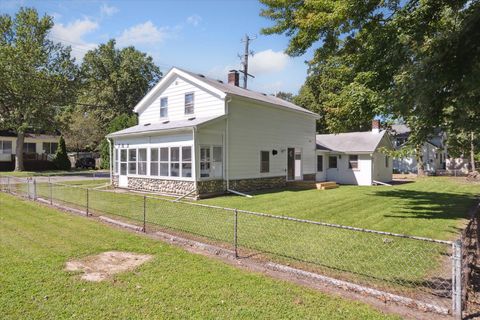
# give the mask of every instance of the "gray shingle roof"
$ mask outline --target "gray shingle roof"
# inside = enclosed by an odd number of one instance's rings
[[[403,124],[393,124],[391,127],[395,134],[398,135],[406,134],[410,133],[411,130],[410,129],[407,125]]]
[[[149,124],[141,124],[122,130],[112,133],[108,134],[107,137],[109,138],[135,134],[142,134],[152,132],[158,132],[168,130],[180,129],[185,128],[189,128],[201,125],[216,119],[224,116],[216,116],[201,118],[194,118],[191,120],[183,120],[163,122],[157,122]]]
[[[217,89],[227,94],[243,97],[255,100],[260,101],[279,106],[297,111],[316,116],[318,117],[318,114],[296,105],[292,103],[274,96],[265,94],[240,87],[221,82],[217,80],[201,75],[185,70],[178,68],[177,69],[182,71],[199,80],[204,82]]]
[[[317,150],[324,150],[342,152],[348,153],[349,152],[373,152],[376,150],[386,131],[382,131],[379,133],[369,132],[354,132],[334,134],[321,134],[316,136]]]

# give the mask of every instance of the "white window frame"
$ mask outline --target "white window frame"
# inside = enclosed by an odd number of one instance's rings
[[[128,148],[121,148],[120,151],[120,162],[119,160],[120,165],[119,174],[121,175],[128,176]],[[125,151],[126,155],[125,156],[125,160],[122,160],[122,151]],[[125,172],[126,173],[122,174],[122,168],[121,170],[123,163],[125,166]]]
[[[163,119],[169,118],[168,117],[168,97],[161,97],[160,100],[160,118]],[[166,105],[164,106],[162,106],[162,101],[166,101]],[[165,110],[165,113],[162,117],[162,111]]]
[[[137,148],[128,148],[127,159],[128,164],[127,169],[127,171],[128,175],[133,176],[137,175],[138,171],[137,160],[138,162],[138,152]],[[130,154],[131,156],[131,151],[134,151],[135,153],[135,160],[131,160]],[[135,172],[133,173],[131,173],[131,164],[134,164],[135,166]]]
[[[187,115],[194,115],[195,111],[195,107],[194,109],[195,103],[195,96],[194,92],[186,92],[184,96],[184,114]],[[187,96],[190,95],[192,96],[192,102],[187,105]],[[190,110],[191,108],[191,112],[187,112],[187,110]]]
[[[137,175],[142,176],[147,176],[148,174],[148,153],[149,149],[145,147],[140,147],[138,148],[137,149]],[[145,150],[145,159],[142,161],[140,161],[140,156],[141,150]],[[144,174],[140,173],[141,166],[144,167]]]
[[[160,152],[159,148],[154,148],[156,147],[152,148],[149,148],[148,150],[149,154],[148,163],[148,169],[149,167],[148,175],[152,177],[159,177],[160,175],[160,165],[159,167],[160,161]],[[157,159],[155,160],[156,161],[152,160],[152,151],[154,151],[154,149],[157,153]],[[152,167],[156,166],[154,167],[156,167],[157,174],[152,174]]]
[[[359,156],[356,154],[350,154],[352,155],[348,155],[348,168],[351,170],[359,170]],[[351,160],[351,157],[356,157],[356,160]],[[338,164],[337,165],[338,167]],[[353,164],[355,165],[352,165]]]
[[[0,154],[5,154],[12,155],[13,153],[13,142],[8,140],[0,140]],[[8,142],[10,143],[10,153],[7,153],[3,151],[5,150],[4,147],[5,143],[9,143]]]
[[[324,170],[324,155],[317,155],[317,172],[323,172]],[[319,163],[321,164],[321,169],[323,170],[318,170],[319,168]],[[319,157],[321,157],[321,161],[319,161]]]

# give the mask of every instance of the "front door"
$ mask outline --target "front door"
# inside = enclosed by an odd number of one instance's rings
[[[295,180],[302,180],[302,157],[301,150],[299,149],[295,149]]]
[[[127,149],[120,149],[120,168],[119,183],[119,187],[127,188],[128,186],[127,167]]]
[[[295,149],[293,148],[288,148],[287,157],[287,180],[294,180],[295,178]]]

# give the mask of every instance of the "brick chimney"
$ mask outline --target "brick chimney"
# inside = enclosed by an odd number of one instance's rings
[[[233,85],[238,87],[239,85],[239,72],[236,70],[230,70],[228,74],[228,84]]]
[[[372,132],[375,133],[379,133],[380,131],[380,120],[376,119],[372,120]]]

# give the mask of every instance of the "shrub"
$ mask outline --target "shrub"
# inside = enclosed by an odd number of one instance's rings
[[[65,141],[63,137],[64,136],[60,137],[59,145],[57,150],[53,161],[57,169],[62,170],[70,170],[71,168],[71,163],[68,157],[66,149]]]

